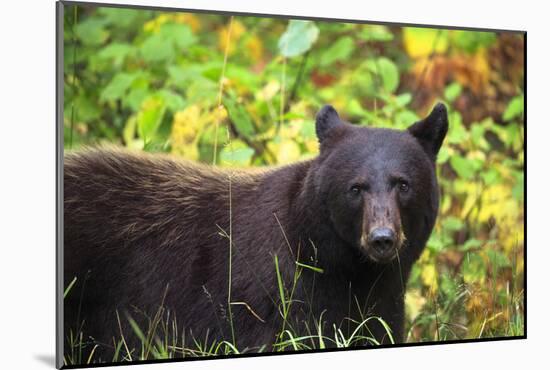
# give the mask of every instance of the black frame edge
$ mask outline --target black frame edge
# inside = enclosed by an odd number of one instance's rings
[[[56,216],[56,309],[55,367],[59,369],[63,367],[64,341],[63,304],[63,210],[62,206],[63,198],[63,119],[64,93],[63,83],[64,77],[64,47],[63,43],[64,31],[64,3],[57,0],[55,9],[56,15],[56,34],[55,32],[56,68],[55,74],[56,104],[55,122],[56,128],[56,151],[55,155],[56,161],[56,204],[55,208]]]
[[[527,340],[527,277],[527,200],[527,125],[527,54],[527,32],[523,32],[524,44],[524,84],[523,88],[524,92],[524,235],[523,250],[524,254],[523,258],[524,260],[524,336]]]
[[[428,25],[424,24],[401,22],[395,22],[353,19],[320,17],[284,14],[259,13],[238,11],[183,8],[165,6],[145,5],[139,5],[123,3],[104,3],[67,0],[60,0],[63,4],[68,5],[117,8],[141,10],[147,10],[173,12],[186,12],[216,15],[235,16],[267,17],[276,18],[333,22],[366,24],[383,25],[406,27],[431,28],[454,30],[489,32],[526,33],[526,30],[500,29],[475,27],[434,24]]]

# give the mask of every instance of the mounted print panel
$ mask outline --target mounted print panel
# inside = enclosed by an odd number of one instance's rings
[[[58,3],[58,126],[59,132],[58,366],[66,368],[125,363],[137,363],[357,349],[527,337],[525,329],[525,32],[392,24],[373,22],[64,2]]]

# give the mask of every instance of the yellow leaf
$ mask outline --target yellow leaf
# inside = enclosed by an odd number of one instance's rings
[[[195,33],[201,29],[201,24],[199,18],[195,15],[188,13],[179,13],[174,15],[174,21],[177,23],[189,25],[193,32],[195,32]]]
[[[159,16],[145,23],[143,27],[145,31],[155,33],[159,31],[162,25],[169,21],[171,19],[171,15],[169,14],[160,14]]]
[[[269,101],[270,100],[279,92],[280,88],[280,84],[279,82],[275,80],[270,80],[256,95],[257,99],[265,101]]]
[[[466,193],[466,198],[462,206],[462,211],[460,217],[464,219],[467,215],[471,213],[473,208],[477,206],[476,205],[480,191],[479,185],[475,183],[471,182],[466,182],[463,184],[464,190],[461,191]]]
[[[175,114],[172,126],[171,137],[172,153],[177,154],[189,159],[196,160],[199,154],[197,146],[198,138],[198,134],[202,125],[200,118],[200,108],[196,105],[191,105],[184,110],[180,111]]]
[[[229,46],[228,53],[231,54],[233,53],[236,47],[236,43],[239,39],[246,31],[246,27],[238,20],[234,20],[231,29],[229,24],[223,27],[219,30],[218,37],[218,46],[221,51],[225,52],[228,40],[229,29],[231,32],[229,39]]]
[[[259,62],[261,59],[263,55],[263,48],[262,41],[255,35],[251,37],[250,37],[248,41],[246,43],[246,49],[251,58],[254,62]]]
[[[200,21],[195,15],[186,13],[168,14],[163,13],[151,20],[145,23],[143,27],[146,32],[155,33],[159,31],[162,25],[168,22],[172,22],[189,25],[193,32],[197,32],[201,27]]]
[[[446,31],[434,30],[435,29],[419,28],[407,27],[403,29],[403,38],[406,51],[413,58],[417,58],[429,56],[432,52],[441,53],[445,52],[448,47],[448,39]]]
[[[407,316],[408,316],[410,321],[414,321],[414,319],[418,316],[425,304],[426,304],[427,300],[421,293],[418,289],[410,289],[406,292],[405,299],[405,303]]]
[[[307,154],[310,154],[311,156],[315,156],[318,154],[319,150],[319,145],[317,140],[315,139],[309,139],[304,141],[307,151]]]
[[[300,149],[297,143],[293,140],[284,140],[279,143],[274,143],[271,145],[267,145],[271,147],[270,149],[275,153],[278,164],[287,164],[292,163],[299,159],[301,154]]]
[[[437,291],[438,286],[436,265],[432,264],[428,264],[422,267],[421,277],[424,284],[425,285],[430,288],[430,290],[434,292]]]

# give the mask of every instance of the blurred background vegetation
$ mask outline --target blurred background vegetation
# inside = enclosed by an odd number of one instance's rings
[[[314,127],[314,115],[323,104],[332,103],[346,121],[370,126],[404,129],[428,112],[436,101],[445,101],[449,108],[450,130],[437,161],[442,197],[440,215],[428,246],[412,272],[406,298],[407,326],[406,339],[410,342],[519,335],[524,334],[524,39],[522,34],[465,31],[317,21],[293,21],[278,19],[76,6],[65,7],[64,58],[64,142],[66,151],[104,142],[152,152],[168,152],[181,157],[222,166],[252,166],[279,165],[314,157],[318,150]]]

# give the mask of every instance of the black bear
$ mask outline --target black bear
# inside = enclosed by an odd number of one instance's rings
[[[315,159],[277,168],[253,171],[214,168],[160,155],[137,154],[115,149],[95,149],[66,154],[64,165],[64,278],[66,287],[76,278],[76,282],[65,299],[65,332],[79,330],[107,349],[123,331],[129,343],[132,331],[127,324],[130,316],[140,325],[147,325],[141,314],[153,315],[161,305],[175,314],[189,338],[227,340],[242,350],[252,351],[273,344],[284,328],[297,335],[318,334],[320,330],[330,338],[338,328],[344,337],[360,325],[367,329],[365,336],[382,343],[403,341],[404,293],[411,267],[422,251],[435,223],[439,201],[435,161],[448,127],[446,107],[438,103],[428,116],[403,131],[362,127],[343,122],[331,106],[324,106],[316,116],[316,132],[320,145],[320,153]],[[381,322],[369,317],[379,317],[389,326],[389,332]]]

